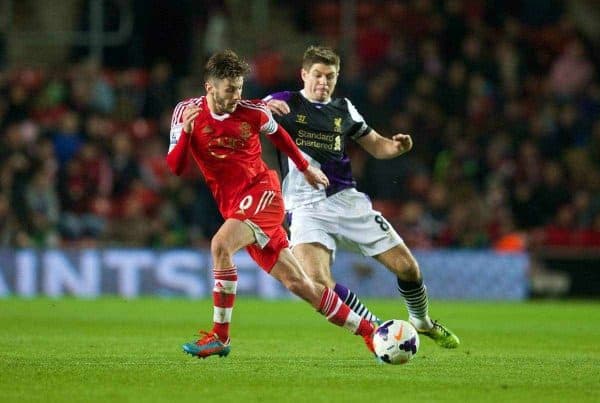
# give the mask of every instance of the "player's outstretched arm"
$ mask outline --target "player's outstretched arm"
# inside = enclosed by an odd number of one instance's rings
[[[373,130],[366,135],[358,139],[357,142],[371,155],[378,159],[389,159],[397,157],[411,150],[413,146],[413,142],[410,135],[398,133],[390,138],[386,138]]]
[[[200,108],[194,105],[182,107],[179,103],[174,111],[170,133],[171,139],[169,150],[166,158],[167,164],[172,172],[176,175],[180,175],[184,170],[187,160],[187,152],[191,135],[194,119],[200,114]]]
[[[277,149],[286,154],[295,164],[299,171],[303,173],[305,178],[310,185],[318,190],[320,184],[325,187],[329,186],[329,181],[326,175],[318,168],[310,166],[295,143],[294,143],[289,134],[284,128],[278,125],[276,131],[268,135],[267,136]]]

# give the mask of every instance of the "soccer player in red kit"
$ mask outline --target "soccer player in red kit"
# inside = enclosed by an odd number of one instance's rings
[[[319,168],[310,166],[286,131],[278,125],[261,100],[241,100],[244,76],[248,71],[248,65],[233,52],[229,50],[213,54],[205,66],[205,82],[206,96],[181,101],[175,108],[171,125],[171,140],[166,162],[176,175],[180,175],[190,154],[194,159],[204,176],[225,221],[211,240],[214,279],[213,298],[214,306],[212,331],[201,331],[201,339],[183,345],[184,352],[202,358],[212,355],[227,356],[230,351],[229,326],[237,288],[237,271],[233,261],[233,254],[244,247],[260,267],[278,280],[292,292],[308,302],[331,322],[363,337],[371,351],[372,324],[358,315],[342,302],[335,292],[311,280],[306,274],[288,247],[287,235],[282,226],[284,208],[279,181],[276,173],[268,168],[261,157],[260,133],[266,135],[278,149],[288,155],[311,186],[328,186],[328,179]]]

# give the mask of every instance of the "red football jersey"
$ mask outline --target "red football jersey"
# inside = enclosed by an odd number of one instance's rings
[[[204,176],[207,184],[211,190],[222,215],[226,218],[239,208],[240,199],[244,190],[259,180],[269,169],[261,157],[260,134],[273,134],[279,127],[264,103],[259,100],[241,100],[232,114],[217,115],[210,113],[205,96],[182,101],[176,106],[171,123],[171,148],[176,144],[182,129],[182,114],[185,107],[192,104],[200,106],[201,112],[195,120],[190,142],[190,152]]]

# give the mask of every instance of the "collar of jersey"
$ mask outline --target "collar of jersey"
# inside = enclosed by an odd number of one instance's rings
[[[211,111],[210,112],[210,113],[213,119],[221,121],[223,121],[229,117],[231,115],[228,113],[224,113],[226,114],[220,115],[216,114]]]
[[[216,114],[211,111],[208,105],[208,101],[205,95],[202,100],[202,106],[207,108],[212,118],[219,121],[223,121],[229,117],[230,117],[230,114],[228,113],[221,115]]]
[[[308,99],[308,98],[305,94],[305,92],[303,88],[301,91],[300,89],[300,93],[305,99],[314,104],[321,105],[326,105],[331,102],[331,97],[329,101],[325,102],[311,101],[313,100]]]

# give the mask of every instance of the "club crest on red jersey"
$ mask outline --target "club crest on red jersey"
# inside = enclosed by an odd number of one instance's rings
[[[240,128],[240,134],[243,139],[248,139],[252,134],[251,126],[249,123],[245,122],[241,122],[240,125],[239,130]]]

